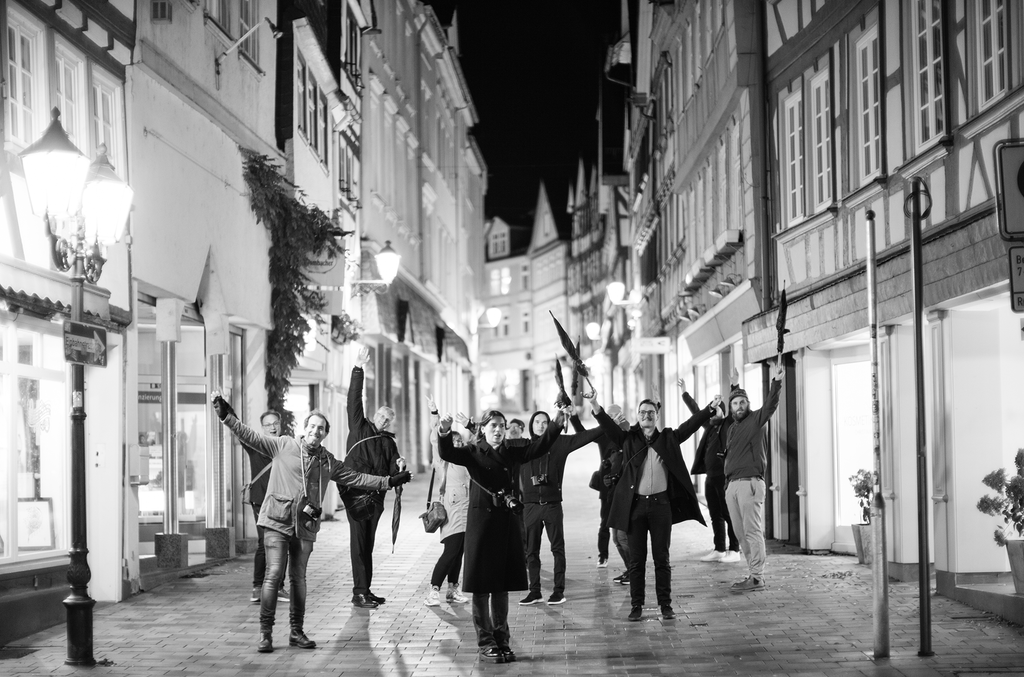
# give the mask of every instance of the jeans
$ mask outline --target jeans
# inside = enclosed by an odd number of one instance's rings
[[[261,632],[271,632],[275,621],[278,589],[283,579],[286,563],[291,570],[290,628],[300,631],[303,629],[306,595],[306,567],[314,545],[313,541],[300,539],[269,528],[265,532],[265,546],[267,558],[267,572],[261,593],[260,626]]]
[[[478,648],[485,649],[493,647],[502,648],[509,648],[510,633],[507,619],[508,613],[508,592],[495,592],[493,593],[472,593],[472,613],[478,639]]]
[[[729,512],[743,553],[748,563],[749,574],[758,579],[762,578],[766,559],[766,549],[763,528],[763,513],[766,487],[763,479],[755,478],[745,478],[738,480],[733,480],[728,483],[726,494]]]
[[[447,576],[449,584],[458,584],[461,570],[465,544],[465,532],[449,536],[443,540],[444,550],[433,570],[431,580],[431,585],[439,588]]]
[[[626,531],[616,529],[612,529],[612,539],[627,571],[630,564],[630,557],[628,541],[628,535]]]
[[[672,525],[671,509],[667,491],[649,496],[634,495],[628,531],[628,543],[630,558],[630,593],[632,606],[642,606],[645,601],[645,575],[647,555],[647,538],[650,533],[651,549],[655,570],[655,589],[659,605],[671,605],[671,567],[669,561],[669,554]]]
[[[610,513],[611,501],[612,496],[610,491],[601,491],[599,495],[600,503],[600,522],[598,536],[598,550],[599,560],[607,560],[609,556],[609,549],[610,531],[608,525],[608,518]]]
[[[380,518],[383,512],[383,507],[375,502],[369,519],[361,520],[352,519],[350,512],[346,511],[350,528],[350,553],[353,581],[353,595],[365,595],[370,593],[373,573],[373,561],[372,556],[375,540],[375,535]]]
[[[540,552],[542,531],[546,528],[554,562],[554,576],[553,593],[560,594],[564,592],[566,564],[562,504],[558,503],[526,503],[524,511],[525,541],[525,550],[530,592],[540,593]]]
[[[733,551],[739,551],[740,546],[729,515],[725,493],[725,476],[708,476],[705,481],[705,494],[714,535],[714,549],[719,552],[724,552],[726,543],[726,532],[728,532],[729,542],[729,549]]]
[[[254,557],[254,565],[253,588],[262,588],[266,572],[267,564],[265,546],[265,528],[258,525],[259,514],[261,505],[251,504],[255,518],[257,522],[257,546]],[[282,582],[287,572],[287,560],[285,563],[285,571],[282,575]]]

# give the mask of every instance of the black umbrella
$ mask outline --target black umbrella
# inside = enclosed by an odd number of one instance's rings
[[[788,306],[785,289],[783,290],[780,298],[778,314],[776,325],[778,333],[778,354],[781,356],[784,350],[784,335],[790,331],[786,327],[786,319]]]
[[[574,361],[572,368],[571,384],[570,391],[572,398],[575,398],[579,387],[579,371]],[[575,345],[576,354],[579,355],[580,344],[580,340],[578,339]]]
[[[392,553],[397,539],[401,516],[401,499],[404,488],[400,485],[395,488],[395,497],[393,509],[392,526]],[[399,472],[404,471],[405,467],[404,461],[399,460],[397,464]]]
[[[553,314],[553,312],[549,311],[555,324],[558,335],[562,346],[568,354],[580,376],[584,377],[592,392],[594,389],[592,384],[589,380],[589,369],[581,358],[578,349],[572,342],[570,338]]]
[[[564,381],[560,361],[556,356],[555,361],[555,380],[559,390],[555,403],[555,407],[560,408],[571,404],[571,401],[565,391]]]

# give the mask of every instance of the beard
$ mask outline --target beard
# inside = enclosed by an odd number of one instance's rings
[[[739,422],[745,419],[749,414],[749,408],[740,412],[733,412],[733,417],[734,421]]]

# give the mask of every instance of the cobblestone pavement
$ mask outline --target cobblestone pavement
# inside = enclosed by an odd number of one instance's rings
[[[94,654],[100,665],[87,671],[94,675],[201,675],[205,677],[244,675],[660,675],[931,675],[1024,675],[1024,635],[1020,627],[942,597],[932,597],[932,657],[917,656],[921,641],[917,584],[891,585],[891,659],[873,660],[871,571],[849,556],[808,556],[789,546],[770,544],[766,590],[737,596],[727,588],[744,575],[746,565],[699,562],[711,545],[711,530],[691,522],[674,527],[672,549],[675,620],[663,622],[654,604],[652,566],[648,566],[648,603],[642,623],[628,623],[628,588],[611,583],[622,567],[613,550],[610,568],[596,568],[597,494],[586,487],[590,472],[597,464],[597,449],[588,448],[571,455],[566,476],[567,604],[518,607],[519,593],[510,593],[510,624],[519,662],[501,665],[479,663],[469,605],[426,607],[423,602],[432,566],[442,550],[436,534],[425,534],[417,517],[425,500],[427,476],[422,474],[405,491],[403,524],[393,554],[390,541],[390,508],[381,521],[375,553],[374,592],[389,600],[379,610],[353,609],[346,520],[326,521],[310,562],[306,631],[319,645],[314,651],[287,647],[287,612],[279,608],[274,654],[257,654],[258,607],[247,602],[251,588],[251,554],[206,570],[197,578],[180,578],[118,604],[98,605],[94,622]],[[0,676],[76,674],[88,669],[63,666],[65,630],[62,624],[0,650]],[[542,551],[544,594],[551,594],[550,551]]]

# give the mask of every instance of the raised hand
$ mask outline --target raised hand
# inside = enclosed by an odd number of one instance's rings
[[[447,435],[451,429],[453,420],[451,413],[447,413],[440,419],[438,429],[440,434]]]
[[[436,404],[433,398],[429,395],[426,396],[428,407],[428,411],[431,413],[439,412],[438,411]]]
[[[739,385],[739,377],[740,375],[738,369],[734,366],[730,374],[730,385]]]
[[[785,367],[782,360],[782,355],[780,354],[777,359],[775,367],[772,375],[774,380],[782,381],[785,375]]]
[[[370,360],[370,353],[369,348],[363,346],[358,353],[357,362],[359,366],[365,368],[369,364]]]
[[[213,407],[218,418],[223,422],[229,414],[234,415],[236,414],[230,404],[219,395],[221,394],[215,394],[212,399]]]
[[[455,419],[461,427],[468,428],[468,424],[470,423],[470,419],[465,414],[461,412],[457,412],[455,415]]]
[[[713,410],[718,407],[722,400],[721,395],[716,395],[708,406],[709,409]]]
[[[687,390],[685,379],[681,378],[679,378],[676,383],[679,388],[681,392],[686,392]]]

